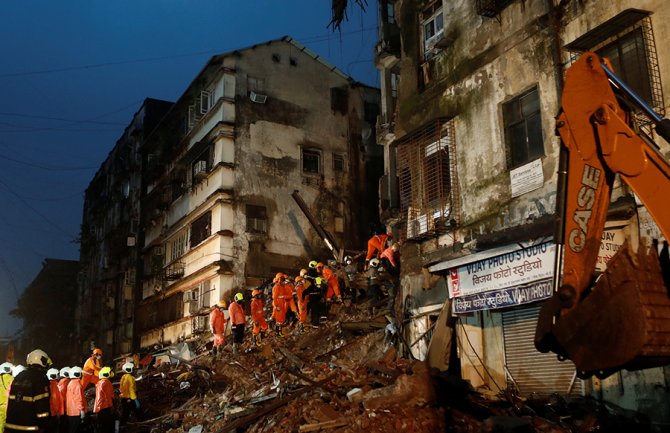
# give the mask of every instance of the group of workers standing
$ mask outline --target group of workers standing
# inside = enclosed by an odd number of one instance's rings
[[[381,285],[386,288],[389,297],[387,308],[393,309],[399,271],[399,243],[386,246],[393,237],[389,234],[374,234],[369,240],[363,271],[367,278],[367,289],[353,284],[360,271],[358,263],[350,256],[345,256],[342,265],[331,259],[327,264],[313,260],[294,279],[282,272],[278,272],[272,281],[272,313],[267,320],[263,300],[263,291],[258,288],[251,292],[250,314],[252,323],[252,342],[259,347],[270,327],[269,322],[274,324],[274,331],[281,337],[285,336],[288,329],[296,323],[299,332],[308,332],[309,327],[318,327],[322,319],[328,316],[329,306],[335,303],[342,303],[342,292],[347,291],[354,303],[368,292],[374,301],[378,301],[382,295]],[[210,330],[214,336],[213,355],[222,354],[226,324],[230,319],[233,337],[232,352],[237,353],[239,345],[243,342],[246,320],[243,293],[239,292],[233,296],[233,301],[228,308],[229,320],[225,314],[227,303],[222,299],[212,309],[210,316]]]
[[[109,366],[102,366],[102,351],[96,347],[82,368],[78,366],[55,369],[50,358],[44,351],[37,349],[28,354],[26,360],[27,367],[6,362],[0,365],[0,432],[23,433],[27,431],[50,433],[79,433],[88,412],[88,404],[84,391],[90,383],[95,386],[95,398],[93,405],[94,423],[99,433],[113,433],[115,429],[114,390],[111,380],[115,373]],[[131,413],[140,416],[140,404],[137,396],[135,379],[133,375],[134,363],[128,362],[121,367],[124,372],[119,385],[120,397],[122,406],[120,423],[124,425]]]

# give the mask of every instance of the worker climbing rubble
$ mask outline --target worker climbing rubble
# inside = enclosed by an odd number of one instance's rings
[[[300,332],[306,332],[308,328],[305,327],[307,319],[307,304],[306,300],[303,295],[304,291],[313,284],[310,281],[304,278],[302,271],[307,272],[305,269],[301,270],[301,274],[295,278],[295,283],[294,285],[296,293],[297,300],[298,314],[299,328]]]
[[[70,369],[70,382],[68,383],[67,390],[65,412],[67,420],[68,429],[68,433],[79,433],[81,424],[85,417],[87,410],[87,404],[82,383],[82,370],[80,367],[76,366]]]
[[[115,416],[114,415],[114,404],[113,402],[114,392],[112,384],[110,380],[113,375],[111,368],[106,366],[101,369],[99,373],[99,381],[96,385],[96,393],[93,411],[97,415],[96,424],[97,428],[96,433],[114,433]]]
[[[5,362],[0,365],[0,433],[3,433],[5,423],[9,390],[11,384],[13,379],[12,373],[12,369],[13,365],[9,362]]]
[[[210,330],[213,335],[214,339],[212,350],[212,354],[215,356],[223,352],[224,338],[226,324],[228,320],[225,315],[226,303],[224,300],[220,300],[212,309],[209,316],[209,320]]]
[[[253,343],[259,347],[268,329],[268,325],[266,320],[262,296],[262,292],[258,289],[254,289],[252,292],[252,300],[250,305],[251,315],[251,319],[253,323],[252,334]]]
[[[47,430],[48,433],[55,433],[59,431],[60,420],[64,418],[64,401],[58,387],[59,370],[55,368],[50,368],[47,372],[47,377],[49,381],[50,405],[50,419],[48,423]]]
[[[272,316],[275,322],[276,331],[279,336],[284,336],[285,328],[287,325],[287,314],[288,310],[295,312],[297,309],[293,297],[293,286],[290,282],[285,274],[280,272],[276,274],[274,281],[275,283],[272,290],[273,306],[273,312]]]
[[[91,383],[94,385],[98,382],[99,378],[98,377],[99,372],[102,367],[102,357],[103,353],[100,348],[94,348],[91,355],[87,360],[84,365],[82,369],[82,378],[81,382],[84,389]]]
[[[335,301],[342,304],[342,301],[338,279],[334,271],[331,266],[327,266],[320,262],[319,261],[316,268],[318,273],[319,273],[327,287],[326,294],[326,301],[328,302]]]
[[[367,270],[370,261],[374,258],[378,258],[381,254],[386,248],[387,239],[392,238],[392,234],[379,233],[380,229],[374,229],[372,237],[368,240],[367,244],[367,248],[366,263],[365,270]]]
[[[321,317],[326,314],[325,294],[327,290],[327,286],[321,277],[317,277],[312,285],[305,289],[302,293],[303,298],[306,302],[308,314],[310,315],[310,322],[313,327],[320,327]]]
[[[384,267],[389,273],[395,277],[398,277],[400,272],[399,267],[399,251],[400,245],[396,242],[389,247],[384,250],[380,255],[380,259]]]
[[[122,367],[124,374],[120,380],[119,389],[119,394],[121,401],[121,411],[120,424],[125,425],[132,413],[135,417],[139,422],[142,418],[141,405],[137,395],[136,381],[133,375],[134,368],[134,364],[130,362],[126,362]]]
[[[246,319],[243,303],[244,301],[243,293],[239,292],[234,295],[233,301],[229,307],[229,312],[233,337],[233,344],[232,349],[233,353],[237,353],[239,345],[243,344]]]
[[[45,372],[52,365],[52,361],[44,351],[37,349],[32,351],[27,355],[26,362],[27,366],[15,376],[9,389],[6,422],[4,431],[15,433],[30,431],[46,431],[50,420],[50,384]]]

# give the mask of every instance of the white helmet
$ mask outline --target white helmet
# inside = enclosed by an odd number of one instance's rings
[[[22,372],[26,370],[26,367],[22,365],[14,365],[12,369],[12,374],[15,379],[21,372]]]
[[[54,380],[58,379],[59,375],[59,370],[54,368],[52,368],[48,370],[46,374],[48,379],[53,380]]]
[[[46,368],[51,366],[52,362],[48,355],[44,351],[37,349],[30,352],[27,356],[26,361],[27,365],[37,365]]]
[[[346,264],[350,264],[353,263],[353,260],[351,256],[347,255],[348,256],[345,256],[343,260]]]
[[[82,371],[81,367],[75,366],[71,368],[70,367],[69,377],[72,378],[81,378],[82,376]]]
[[[0,365],[0,374],[11,374],[12,372],[13,364],[9,362],[5,362],[1,364]]]
[[[127,373],[132,373],[134,368],[134,364],[130,362],[127,362],[122,366],[122,370]]]
[[[369,264],[370,264],[371,267],[375,268],[379,267],[380,263],[380,260],[378,258],[375,258],[371,259]]]
[[[71,367],[63,367],[60,371],[59,373],[61,378],[69,378],[70,368]]]

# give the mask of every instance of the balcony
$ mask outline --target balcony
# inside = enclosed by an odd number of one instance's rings
[[[476,10],[478,15],[486,17],[491,18],[498,16],[502,10],[511,4],[515,0],[477,0],[476,6]]]
[[[397,62],[400,60],[401,48],[400,32],[397,24],[385,23],[382,26],[380,39],[375,47],[375,65],[379,68],[390,68]]]
[[[183,277],[185,273],[185,263],[180,261],[172,263],[165,268],[165,276],[166,280],[170,281],[174,281],[179,279]]]

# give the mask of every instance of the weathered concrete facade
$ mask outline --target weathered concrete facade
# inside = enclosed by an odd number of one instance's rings
[[[76,332],[78,339],[77,356],[89,356],[92,344],[102,348],[106,356],[130,352],[133,346],[134,314],[138,295],[138,265],[141,229],[140,224],[140,204],[142,176],[143,172],[141,150],[142,143],[169,109],[173,103],[148,98],[144,102],[95,175],[85,192],[81,232],[80,265],[76,315]]]
[[[552,251],[559,141],[554,132],[554,118],[559,111],[563,73],[580,50],[600,50],[608,55],[619,53],[622,60],[634,48],[650,62],[648,68],[630,76],[636,83],[642,76],[652,84],[642,90],[657,110],[665,110],[662,91],[670,86],[670,59],[661,48],[668,35],[670,6],[662,1],[512,1],[498,2],[381,0],[381,32],[375,59],[382,82],[382,113],[379,119],[379,135],[385,145],[385,175],[381,187],[380,211],[385,224],[403,241],[401,285],[405,314],[418,317],[406,330],[406,342],[431,337],[424,331],[436,322],[440,307],[448,298],[447,288],[460,270],[467,274],[504,259],[529,254],[535,247],[545,275],[517,286],[540,298],[496,307],[472,308],[459,315],[454,328],[458,338],[457,352],[460,371],[474,386],[493,390],[516,385],[523,393],[548,391],[594,393],[620,405],[650,413],[660,423],[669,423],[667,374],[660,368],[616,375],[603,381],[579,381],[568,370],[562,377],[553,372],[571,368],[550,358],[534,358],[531,331],[549,272],[545,266]],[[429,347],[415,344],[412,351],[422,359]],[[631,224],[629,218],[609,223],[623,230]],[[613,200],[631,193],[621,188],[614,193]],[[533,173],[533,180],[519,181],[522,172]],[[529,359],[527,366],[512,364],[525,356]],[[416,162],[405,163],[406,155],[416,155]],[[432,169],[438,155],[443,169]],[[519,147],[519,137],[527,143]],[[499,298],[507,292],[497,291]]]
[[[374,123],[379,112],[379,91],[355,82],[299,44],[287,37],[212,58],[159,126],[144,151],[147,158],[158,162],[146,184],[147,195],[143,202],[145,231],[143,302],[138,311],[140,347],[175,342],[207,329],[208,308],[222,298],[230,302],[234,293],[259,286],[278,271],[297,273],[310,259],[328,257],[326,248],[290,195],[297,189],[316,217],[342,247],[354,248],[363,242],[365,229],[377,214],[374,204],[366,208],[359,203],[377,203],[376,181],[381,174],[381,147],[375,143]]]

